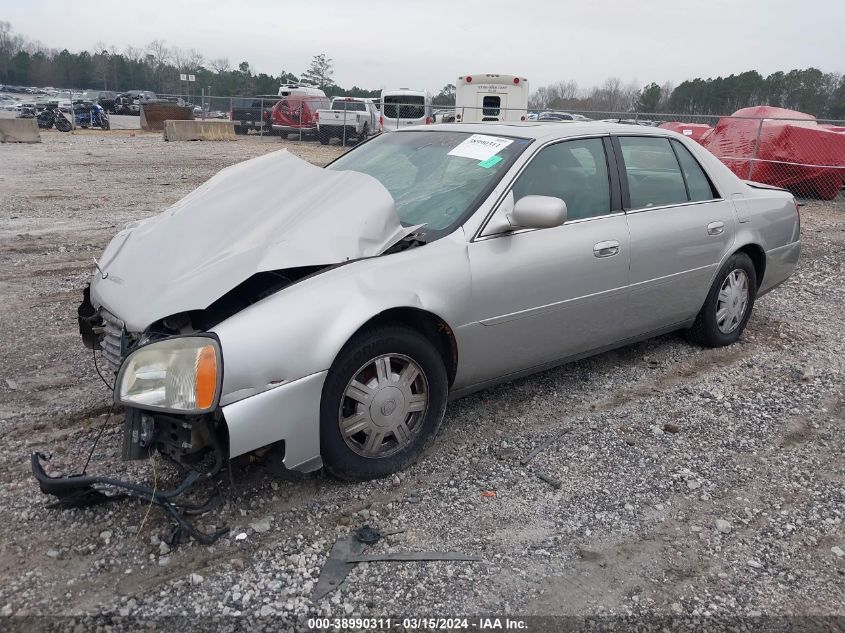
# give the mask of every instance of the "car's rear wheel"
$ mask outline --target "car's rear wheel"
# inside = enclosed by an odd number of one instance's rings
[[[325,145],[329,144],[330,140],[330,136],[329,136],[328,132],[322,131],[318,131],[318,138],[320,143],[324,145]]]
[[[756,271],[750,257],[741,251],[731,256],[718,273],[709,292],[706,300],[693,325],[687,332],[687,337],[693,342],[709,347],[720,347],[734,343],[740,338],[751,315],[756,296],[757,282]]]
[[[356,336],[344,346],[330,369],[323,389],[321,405],[321,453],[327,470],[340,478],[354,480],[379,478],[403,469],[415,461],[433,440],[444,416],[448,390],[446,370],[438,351],[425,337],[410,328],[397,324],[370,329]]]

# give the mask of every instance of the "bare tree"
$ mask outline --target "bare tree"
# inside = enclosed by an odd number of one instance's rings
[[[206,61],[204,55],[203,55],[195,49],[192,48],[188,53],[187,58],[187,65],[186,69],[190,71],[194,72],[202,68]]]
[[[108,81],[110,73],[111,63],[110,57],[111,55],[107,48],[107,46],[104,41],[99,41],[95,44],[95,48],[92,57],[92,61],[94,68],[94,75],[98,80],[102,81],[102,86],[104,90],[108,90]]]
[[[2,69],[4,76],[8,71],[10,60],[26,45],[22,37],[13,33],[10,22],[0,20],[0,69]]]
[[[573,81],[560,81],[545,87],[540,87],[531,97],[529,101],[529,106],[533,109],[562,109],[571,108],[579,96],[579,88],[577,82]]]
[[[123,56],[129,61],[132,62],[141,62],[144,58],[144,52],[142,49],[129,45],[128,44],[124,50]]]
[[[213,70],[218,74],[227,73],[231,68],[230,63],[228,58],[219,58],[210,61],[210,65]]]
[[[151,64],[155,70],[166,64],[171,58],[170,50],[168,49],[164,40],[154,40],[146,45],[146,51],[149,60],[151,57]]]
[[[667,112],[668,110],[669,99],[671,95],[674,90],[674,83],[670,81],[666,81],[661,87],[661,97],[659,105],[659,110],[662,112]]]

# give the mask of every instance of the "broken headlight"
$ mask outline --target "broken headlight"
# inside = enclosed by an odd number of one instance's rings
[[[214,409],[218,403],[222,374],[222,359],[218,340],[209,336],[177,336],[143,346],[129,355],[120,368],[115,385],[115,401],[130,407],[181,413],[203,413]]]

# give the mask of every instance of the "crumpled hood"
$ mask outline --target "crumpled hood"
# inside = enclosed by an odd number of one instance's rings
[[[94,271],[91,287],[92,303],[105,308],[125,322],[128,331],[140,332],[157,320],[182,311],[203,309],[255,273],[293,267],[335,264],[352,259],[378,255],[417,227],[403,228],[399,221],[392,196],[375,178],[356,172],[330,171],[312,165],[283,150],[227,167],[160,215],[129,225],[114,237],[99,260],[100,271]]]

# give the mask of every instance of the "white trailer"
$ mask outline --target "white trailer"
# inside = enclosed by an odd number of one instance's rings
[[[490,74],[472,74],[458,77],[456,88],[456,122],[523,121],[527,118],[529,83],[526,78],[512,75]]]

